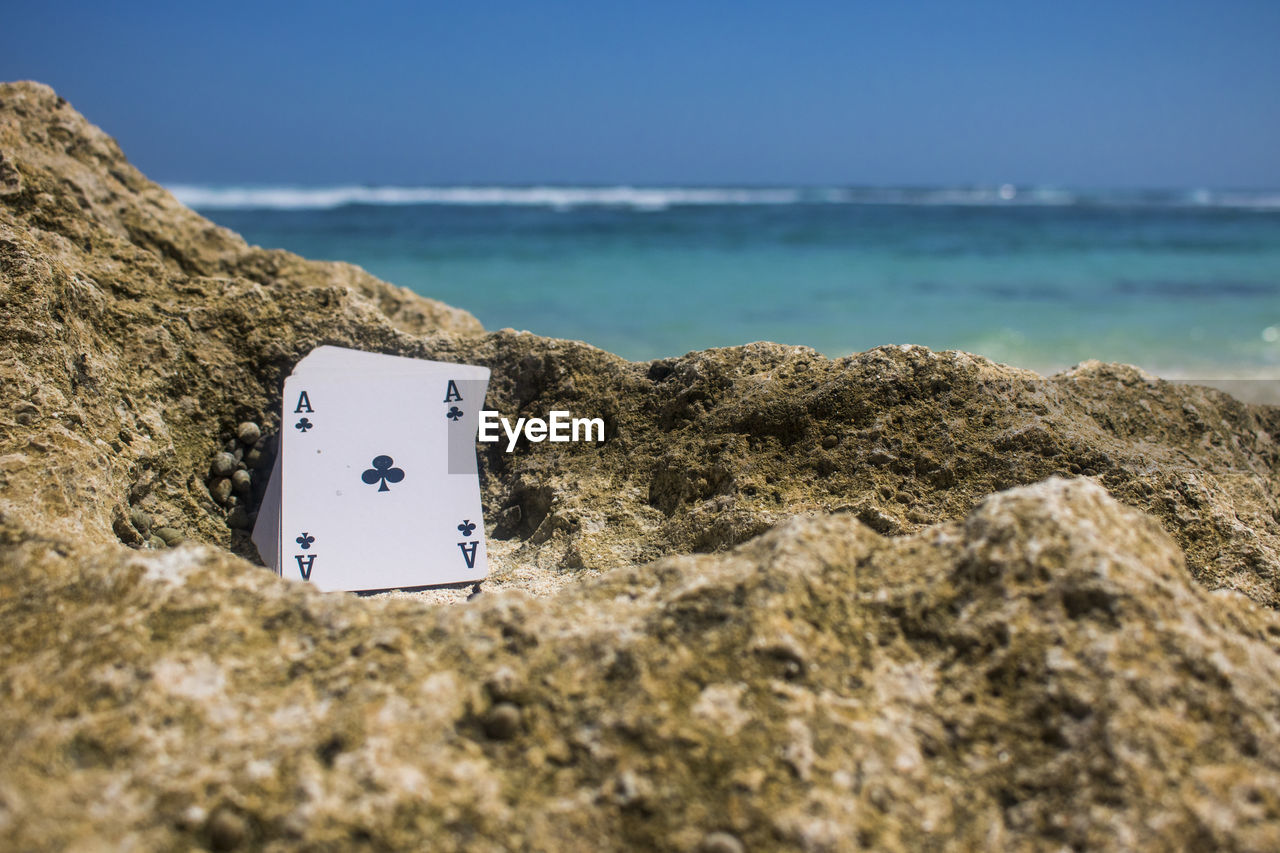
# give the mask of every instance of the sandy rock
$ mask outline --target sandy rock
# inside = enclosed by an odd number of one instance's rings
[[[886,347],[832,361],[808,349],[763,343],[697,353],[645,365],[631,364],[584,345],[501,333],[467,341],[468,357],[494,368],[491,405],[523,416],[558,409],[602,415],[609,426],[605,445],[529,445],[510,455],[493,445],[483,453],[489,533],[514,545],[514,560],[565,569],[614,567],[676,551],[714,551],[745,541],[791,514],[810,511],[850,513],[887,536],[915,532],[940,521],[962,518],[987,494],[1053,476],[1085,476],[1102,484],[1120,500],[1155,515],[1186,551],[1191,571],[1209,588],[1230,587],[1272,607],[1280,603],[1280,510],[1276,486],[1280,409],[1243,404],[1219,391],[1154,380],[1129,367],[1091,363],[1050,379],[963,353],[935,353],[920,347]],[[543,347],[542,360],[529,361],[528,350]]]
[[[1207,591],[1192,581],[1176,545],[1150,517],[1122,507],[1087,479],[1054,480],[988,497],[966,519],[903,537],[882,538],[849,514],[793,518],[726,555],[672,556],[650,566],[619,569],[542,599],[515,590],[487,594],[462,607],[326,594],[255,571],[218,549],[188,546],[147,556],[118,548],[64,557],[50,541],[11,532],[2,553],[8,594],[0,599],[6,703],[0,704],[0,823],[16,847],[102,843],[157,848],[208,844],[212,831],[260,849],[326,845],[405,848],[426,837],[441,849],[696,849],[719,832],[750,849],[824,849],[1017,846],[1270,849],[1280,842],[1280,639],[1280,618],[1239,594]],[[520,705],[492,699],[484,684],[520,685]]]
[[[305,261],[285,252],[260,250],[190,211],[128,164],[115,142],[44,85],[0,84],[0,153],[20,188],[0,196],[0,341],[0,429],[4,444],[28,455],[26,475],[8,478],[0,498],[0,510],[9,519],[99,543],[122,541],[113,520],[134,505],[173,520],[205,542],[232,545],[231,534],[201,483],[216,448],[246,420],[260,425],[276,418],[271,400],[293,361],[320,342],[394,351],[415,335],[450,332],[463,338],[482,329],[470,314],[384,283],[351,265]]]

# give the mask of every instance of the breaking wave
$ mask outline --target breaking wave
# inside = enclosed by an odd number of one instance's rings
[[[1076,191],[1053,188],[1011,186],[903,188],[775,187],[507,186],[430,186],[420,187],[347,185],[326,187],[200,185],[176,183],[168,188],[181,203],[196,209],[247,209],[322,210],[354,205],[427,205],[544,207],[548,208],[607,207],[654,210],[680,206],[826,204],[877,204],[931,206],[1035,206],[1068,207],[1215,208],[1280,212],[1280,191],[1212,191],[1203,189],[1171,191]]]

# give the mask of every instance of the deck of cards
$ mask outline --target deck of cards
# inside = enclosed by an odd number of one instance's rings
[[[490,373],[489,368],[406,358],[321,346],[302,359],[284,383],[279,450],[252,536],[265,563],[283,576],[311,583],[323,590],[373,591],[476,582],[487,576],[487,558],[476,459],[476,433]]]

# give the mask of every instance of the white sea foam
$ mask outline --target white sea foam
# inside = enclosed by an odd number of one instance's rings
[[[556,208],[591,206],[661,209],[675,205],[746,205],[795,203],[800,197],[800,190],[763,188],[603,187],[536,186],[530,187],[490,186],[426,187],[364,186],[343,186],[316,188],[284,187],[230,187],[186,185],[168,187],[178,200],[193,208],[213,209],[220,208],[327,209],[356,204],[383,205],[534,206]]]
[[[912,188],[874,187],[667,187],[603,186],[426,186],[422,187],[345,185],[326,187],[271,186],[233,186],[177,184],[168,187],[179,201],[196,209],[247,209],[320,210],[352,205],[426,205],[543,207],[557,209],[584,207],[613,207],[640,210],[660,210],[675,206],[828,204],[895,205],[921,206],[1082,207],[1135,206],[1149,208],[1218,208],[1280,212],[1280,193],[1249,191],[1166,191],[1147,193],[1132,191],[1074,191],[1050,187],[1019,187],[1010,183],[996,186]]]
[[[1280,193],[1255,193],[1227,192],[1229,193],[1210,194],[1209,204],[1220,207],[1248,209],[1270,211],[1280,210]]]

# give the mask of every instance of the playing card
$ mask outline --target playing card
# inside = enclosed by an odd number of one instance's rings
[[[293,372],[293,376],[316,375],[372,375],[383,376],[407,374],[429,378],[443,374],[447,377],[442,403],[450,428],[448,433],[449,471],[455,474],[475,473],[477,469],[474,445],[482,406],[490,373],[489,368],[372,353],[323,345],[315,349],[300,361]]]
[[[488,574],[478,486],[472,461],[470,474],[449,474],[448,421],[428,395],[431,382],[424,376],[333,376],[309,373],[286,380],[281,466],[280,555],[282,574],[309,581],[324,589],[372,590],[476,581]]]
[[[294,577],[327,589],[373,590],[476,581],[488,574],[475,454],[475,436],[489,376],[488,368],[382,355],[326,346],[318,348],[300,361],[285,387],[280,448],[252,536],[264,560],[285,577]]]

